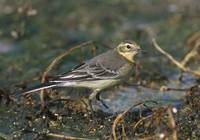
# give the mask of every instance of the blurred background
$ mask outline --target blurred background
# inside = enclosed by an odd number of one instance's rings
[[[180,75],[180,71],[164,57],[153,48],[150,38],[149,32],[155,37],[161,47],[174,56],[177,60],[181,60],[188,51],[192,49],[194,41],[200,38],[199,32],[200,30],[200,0],[166,0],[164,1],[156,0],[86,0],[82,1],[70,0],[0,0],[0,88],[13,93],[21,87],[26,87],[38,81],[40,81],[43,73],[49,64],[59,55],[68,49],[87,41],[94,41],[96,49],[95,55],[104,51],[109,47],[115,46],[122,41],[127,40],[135,40],[147,52],[140,57],[141,70],[139,80],[154,81],[150,84],[167,84],[173,87],[177,87],[177,80]],[[90,58],[94,55],[93,51],[93,45],[89,45],[89,47],[76,51],[66,59],[61,62],[59,66],[54,69],[49,75],[53,75],[67,71],[84,60]],[[0,111],[5,117],[0,118],[0,132],[12,133],[15,128],[4,127],[5,118],[10,115],[4,112],[10,110],[5,107],[0,107]],[[132,92],[137,93],[133,88],[122,90],[122,92],[128,92],[129,94],[121,96],[122,101],[117,103],[118,107],[122,107],[125,100],[129,103],[132,103],[133,99],[138,99],[131,95]],[[191,75],[186,75],[183,79],[183,83],[178,83],[178,87],[188,87],[195,84],[198,81]],[[154,91],[145,89],[142,93],[149,93],[149,96],[140,96],[139,99],[144,97],[153,97]],[[199,69],[199,58],[193,61],[192,68]],[[191,37],[197,34],[197,37],[191,41]],[[114,95],[109,98],[117,100]],[[12,123],[15,119],[13,118],[8,122]],[[111,109],[113,110],[117,108],[116,105]],[[107,98],[107,102],[111,101]],[[132,80],[137,82],[137,79]]]
[[[140,44],[144,49],[149,50],[144,59],[149,58],[148,55],[157,58],[159,54],[155,54],[149,42],[147,33],[143,31],[150,28],[155,34],[159,44],[173,55],[179,59],[183,57],[183,55],[188,49],[185,45],[187,38],[193,33],[198,31],[200,26],[200,19],[199,15],[200,9],[200,2],[197,0],[167,0],[163,1],[153,0],[139,0],[141,1],[127,0],[122,1],[118,0],[112,0],[108,1],[104,0],[87,0],[83,1],[61,0],[57,1],[49,0],[0,0],[0,59],[1,63],[0,70],[0,82],[1,86],[6,86],[29,78],[40,75],[51,61],[59,54],[65,50],[83,42],[92,40],[96,42],[99,49],[103,48],[103,44],[110,46],[115,46],[120,42],[126,39],[134,40]]]

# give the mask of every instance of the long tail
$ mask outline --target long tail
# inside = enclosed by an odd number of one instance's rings
[[[26,96],[38,91],[45,89],[60,87],[71,87],[76,86],[76,82],[59,81],[49,81],[51,82],[41,84],[32,88],[25,90],[21,92],[20,91],[20,95],[22,95]],[[19,93],[15,93],[18,95],[19,95]]]
[[[30,89],[28,89],[24,91],[21,92],[21,95],[27,95],[41,90],[45,89],[54,88],[52,87],[57,87],[58,85],[58,83],[44,83],[42,84],[41,84]]]

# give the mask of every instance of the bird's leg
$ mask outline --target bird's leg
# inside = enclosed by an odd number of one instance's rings
[[[92,99],[97,96],[98,92],[98,90],[92,90],[94,91],[90,94],[89,99],[89,107],[92,113],[93,115],[94,113],[94,111],[92,105]]]
[[[102,92],[98,92],[96,96],[96,100],[100,101],[103,106],[108,109],[109,108],[104,101],[100,98],[100,93]]]

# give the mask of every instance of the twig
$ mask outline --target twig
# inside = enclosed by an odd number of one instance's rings
[[[147,102],[152,102],[156,103],[156,102],[152,100],[147,100],[149,101],[140,102],[142,103],[134,104],[134,105],[130,107],[126,110],[118,115],[114,121],[112,127],[112,131],[113,139],[116,140],[117,140],[116,129],[117,124],[122,120],[126,113],[128,113],[131,109],[141,105]]]
[[[183,71],[185,71],[185,72],[189,70],[182,65],[176,60],[168,53],[161,48],[157,43],[154,37],[152,40],[154,46],[158,51],[164,55],[178,67]]]
[[[85,42],[76,46],[72,48],[71,48],[58,56],[54,59],[46,69],[44,73],[43,74],[42,78],[41,83],[44,83],[46,80],[46,78],[48,74],[59,61],[65,57],[66,57],[73,51],[84,46],[86,46],[90,44],[94,44],[94,42],[92,41],[87,41],[89,42]],[[40,95],[41,103],[43,109],[45,105],[44,100],[44,90],[41,90]]]
[[[161,135],[163,135],[163,133],[157,133],[157,134],[150,136],[149,136],[142,138],[138,138],[138,140],[154,140],[161,139]],[[169,139],[164,139],[167,140]]]
[[[141,122],[151,117],[152,117],[152,115],[148,115],[150,116],[142,117],[133,127],[134,131],[135,130]]]
[[[198,51],[197,49],[200,47],[200,41],[198,41],[190,52],[187,54],[186,55],[181,62],[181,63],[184,67],[191,59],[192,58],[197,56],[198,54],[197,50]]]
[[[172,108],[171,107],[167,109],[168,117],[169,127],[173,130],[172,134],[172,138],[173,140],[177,140],[178,139],[177,136],[176,124],[172,113]]]
[[[163,116],[164,114],[168,117],[166,117],[168,123],[167,124],[168,128],[172,130],[173,131],[167,131],[169,132],[165,131],[156,133],[156,134],[141,138],[137,138],[140,140],[149,140],[160,139],[164,139],[169,140],[167,139],[173,140],[177,140],[178,138],[177,132],[175,119],[174,119],[172,111],[172,106],[171,108],[170,106],[166,108],[164,113]],[[146,118],[142,119],[144,120],[148,119]],[[137,124],[141,122],[140,120]],[[159,123],[161,123],[160,121]],[[164,119],[164,116],[163,117]]]
[[[122,123],[122,139],[124,140],[128,140],[127,137],[124,125]]]
[[[85,138],[76,137],[63,135],[62,134],[48,133],[47,132],[46,136],[60,139],[71,140],[88,140],[88,137],[87,139]]]
[[[116,131],[116,127],[118,123],[123,117],[127,112],[127,110],[125,111],[117,116],[117,117],[114,121],[112,127],[112,131],[113,139],[116,140],[117,140],[117,137],[115,129]]]
[[[200,77],[200,71],[191,70],[190,68],[186,67],[176,60],[168,53],[161,48],[157,43],[155,39],[156,38],[152,38],[152,42],[154,47],[161,53],[165,56],[174,64],[181,70],[185,72],[191,73],[192,74],[198,77]]]

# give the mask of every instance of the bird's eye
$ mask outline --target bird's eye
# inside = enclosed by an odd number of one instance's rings
[[[126,49],[131,49],[131,46],[129,45],[125,46],[128,48]]]

